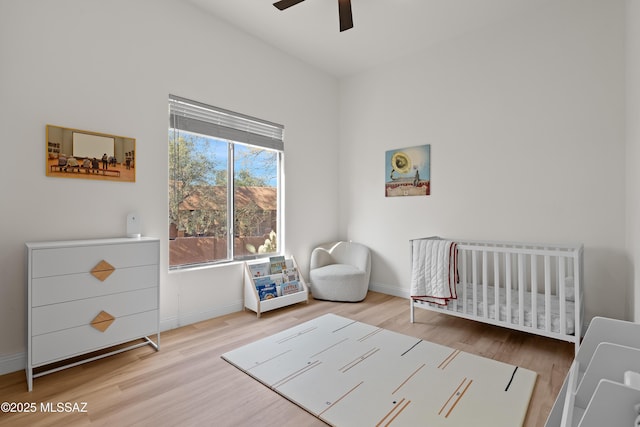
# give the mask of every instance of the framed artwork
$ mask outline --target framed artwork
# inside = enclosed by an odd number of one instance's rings
[[[386,176],[385,185],[385,197],[412,196],[423,196],[430,195],[430,145],[418,146],[386,151],[385,156],[385,172]]]
[[[134,138],[113,135],[62,127],[51,125],[46,125],[46,175],[53,177],[76,178],[130,182],[135,182],[135,171],[136,159]]]

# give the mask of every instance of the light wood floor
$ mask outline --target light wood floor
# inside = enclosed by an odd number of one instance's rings
[[[572,361],[574,348],[572,344],[422,310],[416,310],[416,324],[409,323],[409,301],[371,291],[362,303],[336,303],[312,300],[308,305],[300,304],[266,313],[259,319],[251,312],[240,312],[161,333],[161,351],[157,352],[148,346],[35,379],[33,392],[27,392],[24,371],[0,376],[0,402],[35,403],[38,412],[16,414],[0,412],[0,426],[106,425],[111,426],[137,425],[150,426],[325,426],[322,422],[221,359],[220,355],[232,349],[329,312],[381,327],[536,371],[538,377],[525,423],[527,427],[543,426]],[[86,413],[41,413],[41,404],[53,403],[54,408],[58,402],[82,405],[86,403]]]

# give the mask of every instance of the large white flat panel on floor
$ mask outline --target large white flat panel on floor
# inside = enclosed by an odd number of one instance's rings
[[[392,420],[394,426],[414,426],[419,425],[440,426],[485,425],[511,427],[522,425],[537,376],[535,372],[369,325],[332,314],[328,314],[224,354],[224,359],[280,394],[331,425],[349,427],[385,424]]]

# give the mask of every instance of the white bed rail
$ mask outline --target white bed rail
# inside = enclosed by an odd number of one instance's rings
[[[458,295],[445,306],[440,306],[415,299],[411,299],[411,322],[415,321],[414,307],[441,312],[575,343],[576,353],[579,347],[583,315],[583,249],[582,245],[567,245],[463,240],[449,239],[457,243],[458,255]],[[410,241],[412,246],[415,239]],[[427,239],[440,239],[431,237]]]

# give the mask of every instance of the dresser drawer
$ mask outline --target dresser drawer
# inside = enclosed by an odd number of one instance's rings
[[[119,318],[142,312],[158,309],[158,288],[154,287],[135,291],[116,294],[99,297],[37,307],[32,310],[32,335],[38,335],[79,326],[89,325],[100,312],[104,311],[117,319],[111,326],[117,322]]]
[[[156,334],[158,330],[158,309],[146,312],[139,313],[117,319],[105,332],[101,332],[90,325],[86,325],[31,337],[31,347],[32,355],[31,366],[37,366],[47,364],[72,357],[103,348],[127,342],[145,336]]]
[[[116,269],[147,265],[154,265],[158,263],[158,253],[159,243],[156,241],[144,242],[109,244],[98,246],[94,245],[36,249],[32,250],[31,277],[36,278],[89,272],[102,261],[106,261]]]
[[[31,306],[34,307],[67,301],[76,300],[152,287],[158,285],[158,265],[148,265],[146,266],[116,269],[105,281],[101,281],[89,273],[81,273],[68,275],[43,277],[32,279]]]

